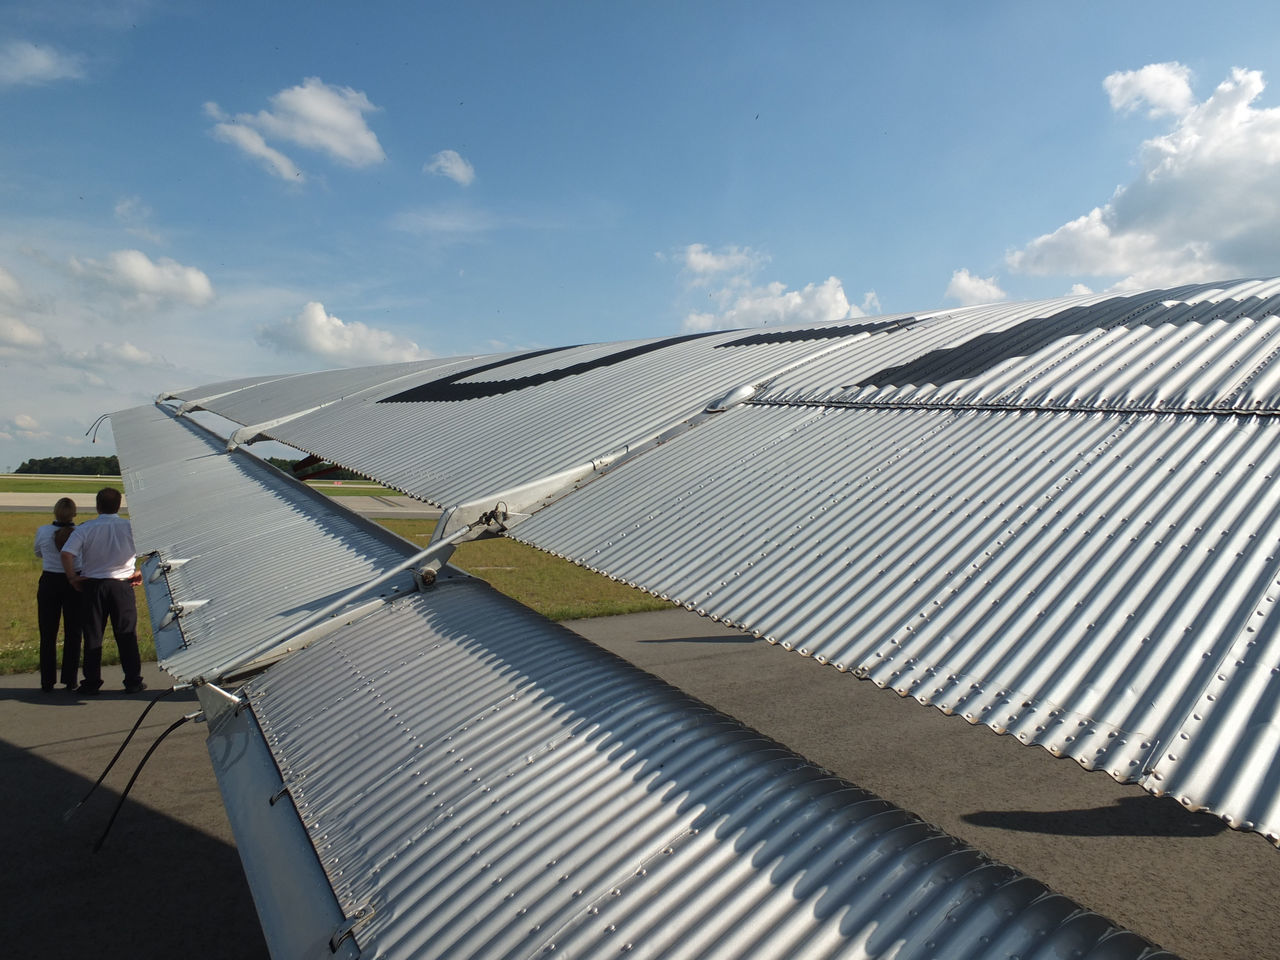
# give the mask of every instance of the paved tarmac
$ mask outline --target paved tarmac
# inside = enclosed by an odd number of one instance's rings
[[[1231,831],[1220,822],[1050,755],[918,704],[683,611],[674,610],[570,623],[570,627],[853,782],[892,801],[1190,960],[1280,958],[1280,853],[1259,836]],[[134,788],[100,854],[90,851],[132,769],[155,737],[174,719],[196,708],[189,693],[160,702],[106,785],[67,823],[62,814],[90,787],[147,700],[119,693],[117,668],[107,668],[108,692],[94,700],[41,692],[33,675],[0,677],[0,754],[5,787],[0,796],[7,869],[0,874],[9,945],[18,955],[44,957],[255,958],[267,955],[204,746],[202,724],[183,725],[160,746]],[[154,690],[168,685],[158,668],[148,663],[145,677]]]

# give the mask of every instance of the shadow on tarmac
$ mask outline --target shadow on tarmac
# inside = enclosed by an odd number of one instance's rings
[[[0,901],[6,905],[7,942],[16,955],[49,958],[105,958],[178,957],[200,960],[268,957],[237,852],[232,845],[134,800],[137,790],[124,805],[100,854],[91,852],[120,796],[116,790],[100,788],[69,821],[63,816],[87,791],[93,782],[41,757],[34,751],[0,739],[0,773],[6,788],[0,792],[0,820],[7,869],[0,871]],[[143,772],[142,777],[164,778],[163,764],[152,763]],[[108,782],[128,782],[116,769]],[[26,691],[4,690],[6,698]],[[126,756],[130,769],[137,759]],[[36,689],[33,698],[47,697]]]
[[[648,644],[681,644],[685,643],[704,644],[751,644],[765,642],[760,638],[753,637],[745,634],[732,636],[696,636],[672,638],[649,638],[638,640],[637,643]]]
[[[976,826],[1053,835],[1089,837],[1210,837],[1225,832],[1228,828],[1224,821],[1212,815],[1188,811],[1175,800],[1167,797],[1119,797],[1113,805],[1083,809],[1044,811],[1017,810],[1003,811],[983,811],[962,815],[961,819]]]

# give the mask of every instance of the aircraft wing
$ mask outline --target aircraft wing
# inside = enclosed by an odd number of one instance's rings
[[[1280,499],[1270,493],[1280,461],[1280,370],[1274,361],[1280,281],[1245,281],[1118,296],[1100,296],[447,360],[197,387],[112,417],[164,667],[199,684],[212,723],[210,749],[274,955],[291,956],[327,937],[367,955],[530,956],[553,945],[577,957],[635,949],[655,955],[869,955],[928,956],[944,936],[956,955],[989,956],[992,932],[980,919],[1013,907],[995,929],[1041,942],[1076,936],[1088,956],[1139,956],[1148,947],[990,863],[887,807],[445,567],[450,539],[501,532],[949,711],[1269,836],[1280,837],[1276,712],[1280,650],[1272,604],[1280,575]],[[415,552],[237,448],[271,437],[447,508],[433,547]],[[240,424],[228,449],[188,420],[201,409]],[[310,878],[305,897],[285,877]]]

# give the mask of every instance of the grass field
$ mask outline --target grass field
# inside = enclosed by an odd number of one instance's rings
[[[119,478],[86,476],[82,477],[69,476],[64,478],[34,477],[16,474],[0,475],[0,490],[8,492],[34,493],[45,492],[61,494],[72,493],[85,493],[92,494],[105,487],[111,487],[123,491],[123,485]]]
[[[640,591],[511,540],[499,538],[460,544],[450,562],[471,574],[487,581],[498,590],[549,618],[557,621],[670,608],[670,604]],[[417,544],[426,545],[435,526],[435,520],[411,519],[377,521],[399,535]]]
[[[124,491],[120,477],[69,476],[59,477],[18,474],[0,474],[0,490],[8,492],[34,493],[45,492],[60,494],[71,493],[94,493],[106,485]],[[307,483],[329,496],[375,496],[400,495],[396,492],[373,481],[342,481],[318,480]]]
[[[555,621],[669,608],[667,603],[506,538],[462,544],[453,556],[452,563],[487,581],[497,589]],[[36,527],[49,521],[47,513],[0,512],[0,673],[30,672],[38,669],[38,632],[34,596],[41,566],[31,547]],[[426,545],[437,521],[427,519],[380,520],[389,529],[414,543]],[[143,592],[140,586],[137,590],[139,614],[139,639],[144,659],[156,658]],[[104,645],[104,664],[119,662],[112,642]]]

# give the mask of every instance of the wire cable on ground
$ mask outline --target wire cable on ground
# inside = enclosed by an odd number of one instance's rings
[[[171,687],[152,698],[102,773],[80,801],[64,813],[63,817],[64,821],[69,821],[79,809],[85,803],[101,784],[120,757],[150,711],[157,703],[177,690],[185,688],[185,685]]]
[[[143,767],[162,741],[172,732],[185,723],[200,716],[202,711],[197,711],[181,717],[170,725],[155,741],[147,751],[138,765],[121,795],[119,800],[102,834],[93,847],[93,853],[100,851],[132,787],[140,774]]]

